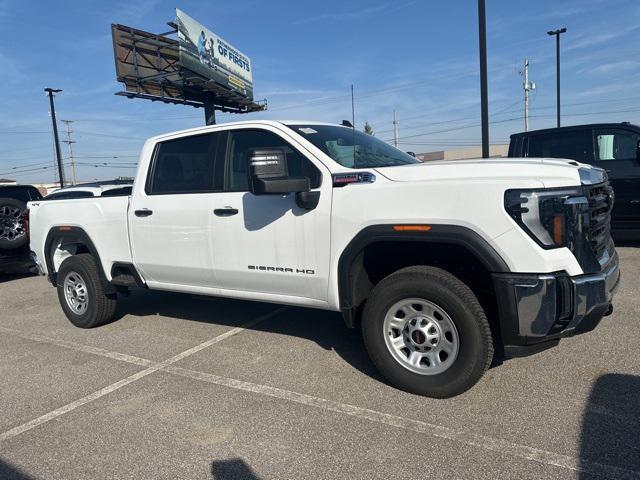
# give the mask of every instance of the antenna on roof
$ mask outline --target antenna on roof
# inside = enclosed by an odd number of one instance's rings
[[[353,128],[354,128],[352,123],[348,120],[342,120],[342,121],[341,125],[346,127]]]

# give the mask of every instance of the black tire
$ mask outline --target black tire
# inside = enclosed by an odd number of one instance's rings
[[[11,198],[0,198],[0,248],[9,250],[22,247],[29,242],[28,236],[22,221],[22,214],[26,208],[26,204],[19,200]]]
[[[74,325],[80,328],[94,328],[113,321],[117,302],[115,294],[106,294],[102,284],[100,275],[95,260],[91,254],[77,254],[64,260],[57,274],[57,289],[59,301],[66,316]],[[65,291],[65,282],[68,278],[72,280],[80,279],[85,287],[84,291],[86,296],[86,309],[77,312],[66,298]]]
[[[439,268],[422,266],[415,266],[402,269],[386,277],[375,286],[365,305],[362,324],[364,342],[371,359],[383,376],[393,385],[408,392],[436,398],[446,398],[461,394],[476,384],[490,365],[493,357],[493,344],[491,330],[484,311],[476,297],[467,285],[451,274]],[[385,340],[384,320],[387,313],[397,302],[411,298],[420,298],[439,306],[447,313],[455,326],[459,339],[457,356],[446,370],[430,375],[415,373],[404,366],[393,355]]]

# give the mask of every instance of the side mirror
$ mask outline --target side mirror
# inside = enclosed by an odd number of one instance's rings
[[[250,184],[251,192],[256,195],[273,194],[282,194],[304,192],[310,191],[310,181],[308,177],[289,177],[285,150],[278,148],[271,149],[253,149],[249,151],[249,166]]]

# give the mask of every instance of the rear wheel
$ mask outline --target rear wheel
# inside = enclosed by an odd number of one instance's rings
[[[485,314],[477,299],[468,286],[450,273],[434,267],[417,266],[403,269],[390,275],[377,284],[366,303],[362,323],[364,341],[371,359],[383,375],[394,385],[409,392],[440,398],[455,396],[467,390],[477,383],[488,367],[493,357],[493,346],[490,328]]]
[[[59,301],[66,316],[75,326],[82,328],[93,328],[110,322],[114,317],[116,305],[116,295],[105,293],[94,258],[89,254],[79,254],[67,258],[62,264],[57,274],[58,292]]]

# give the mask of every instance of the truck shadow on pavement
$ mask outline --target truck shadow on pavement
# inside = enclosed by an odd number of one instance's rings
[[[23,472],[22,470],[0,458],[0,479],[5,480],[35,480],[35,478]]]
[[[7,282],[10,282],[15,280],[19,280],[24,278],[36,276],[33,274],[28,272],[20,273],[1,273],[0,271],[0,284]]]
[[[139,289],[133,289],[130,296],[119,300],[116,319],[128,315],[143,317],[157,315],[191,321],[234,327],[239,327],[250,321],[282,306],[264,303],[187,294]],[[325,350],[333,350],[346,362],[363,373],[378,381],[387,383],[371,364],[364,346],[359,329],[348,329],[340,313],[297,307],[288,307],[286,311],[250,327],[247,329],[307,339],[314,342]]]
[[[260,480],[259,478],[245,461],[239,458],[232,458],[234,459],[222,460],[216,460],[211,463],[211,474],[213,480]]]
[[[582,472],[580,478],[584,480],[595,478],[593,464],[603,464],[626,470],[615,474],[615,478],[640,478],[640,377],[635,375],[615,374],[605,374],[598,378],[592,387],[583,415],[580,443],[580,459]],[[611,475],[610,471],[604,475]]]

